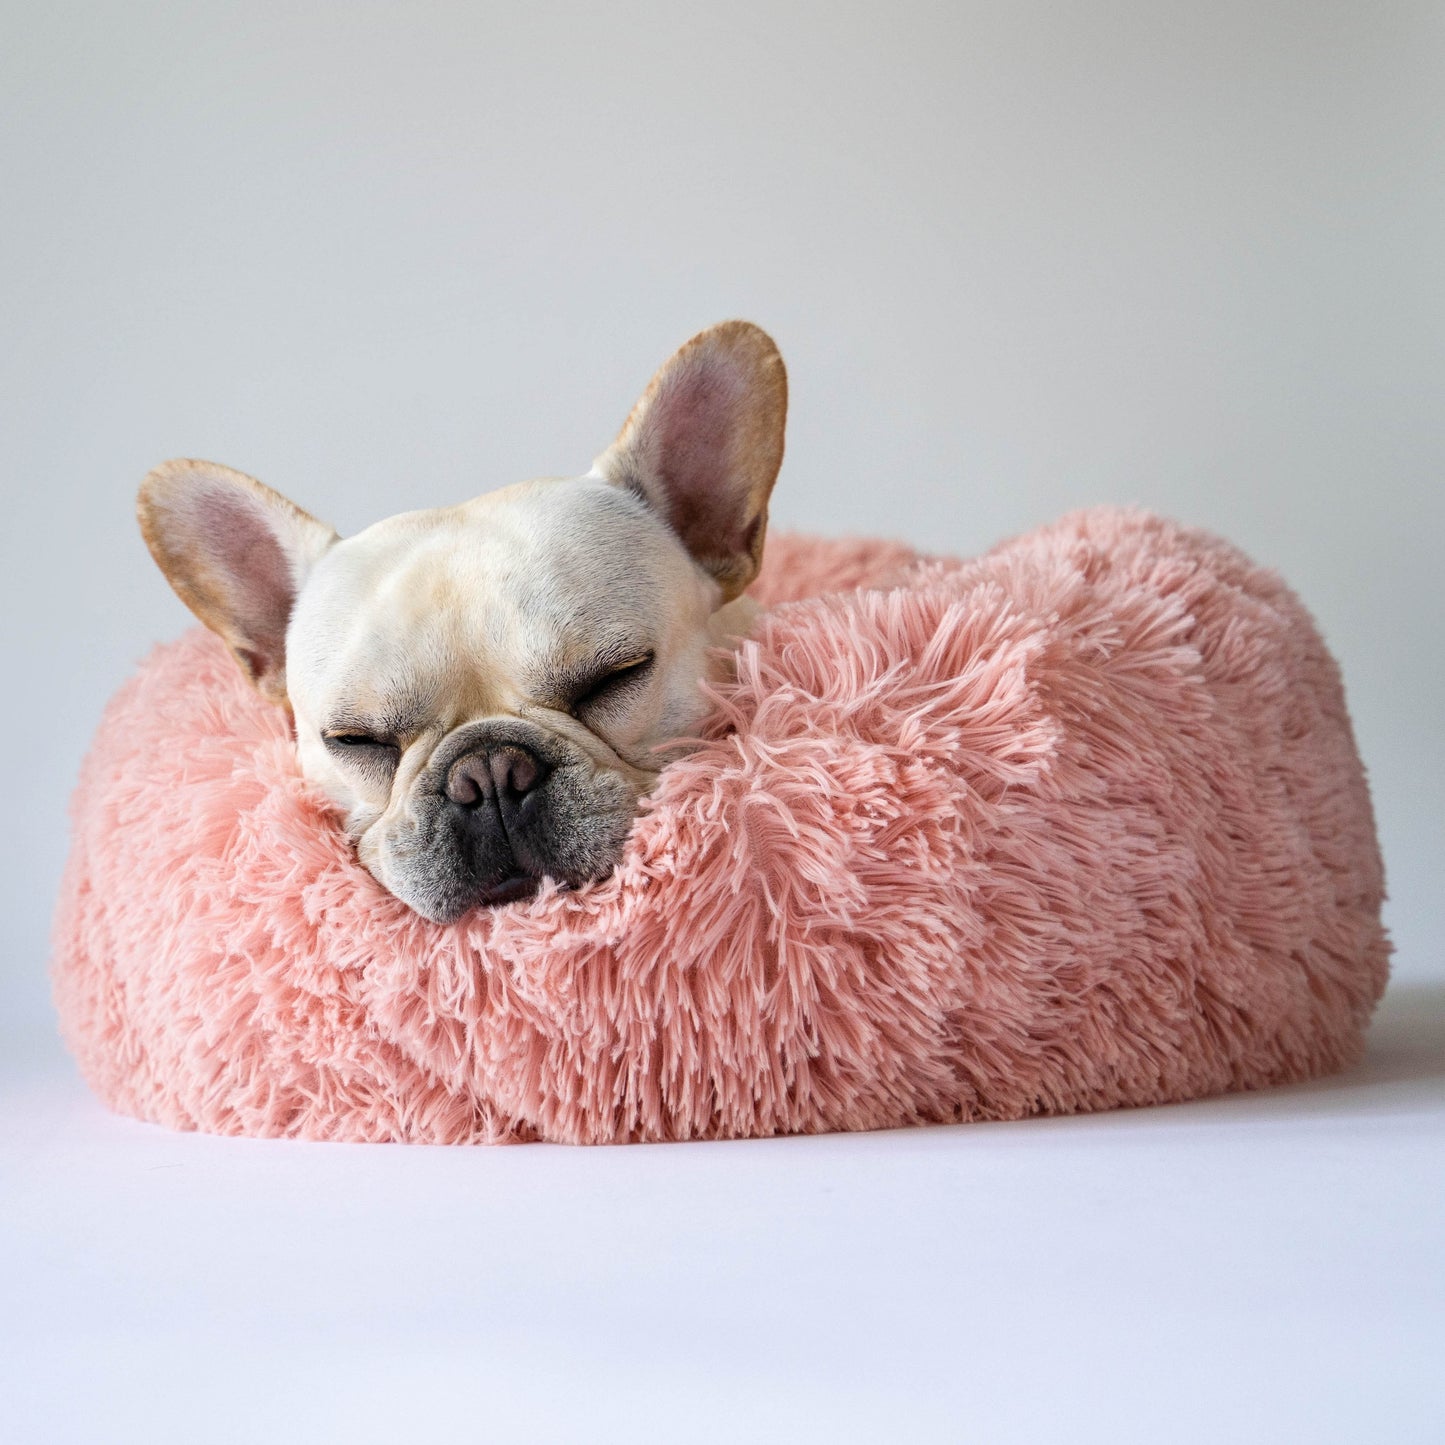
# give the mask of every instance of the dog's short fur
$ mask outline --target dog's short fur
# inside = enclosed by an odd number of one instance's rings
[[[208,462],[172,461],[149,473],[140,490],[138,518],[152,554],[184,602],[225,640],[262,695],[293,712],[301,772],[342,811],[363,863],[383,885],[429,919],[450,922],[475,906],[526,896],[545,876],[570,884],[605,875],[617,861],[638,804],[666,759],[665,745],[695,730],[705,709],[699,682],[727,663],[723,646],[746,631],[753,606],[742,594],[760,563],[769,497],[781,462],[786,408],[786,372],[771,338],[747,322],[728,322],[693,337],[659,370],[612,445],[583,477],[525,482],[453,507],[394,516],[347,540],[256,480]]]

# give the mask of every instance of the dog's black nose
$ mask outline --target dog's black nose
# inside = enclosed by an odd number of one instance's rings
[[[516,743],[504,743],[465,754],[451,766],[446,775],[444,792],[449,801],[464,809],[474,808],[494,798],[500,809],[507,813],[545,779],[546,766],[534,755]]]

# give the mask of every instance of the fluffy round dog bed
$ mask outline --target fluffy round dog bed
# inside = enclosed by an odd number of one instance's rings
[[[1284,584],[1220,541],[1135,512],[1080,514],[968,563],[920,561],[898,546],[774,537],[756,594],[769,605],[699,749],[666,770],[615,874],[602,883],[432,925],[381,890],[296,770],[284,715],[250,691],[220,642],[200,630],[154,652],[109,706],[75,795],[75,840],[56,921],[54,985],[63,1030],[92,1086],[116,1109],[184,1129],[344,1140],[596,1142],[770,1135],[1148,1105],[1305,1078],[1352,1062],[1387,974],[1380,855],[1337,671],[1308,616]]]

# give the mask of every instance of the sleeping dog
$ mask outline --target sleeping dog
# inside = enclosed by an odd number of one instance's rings
[[[656,781],[668,743],[695,731],[707,709],[699,683],[727,667],[727,646],[746,633],[754,608],[743,593],[760,566],[770,494],[782,459],[787,392],[784,366],[772,339],[752,324],[728,321],[691,339],[659,369],[614,441],[583,477],[526,481],[454,506],[393,516],[347,539],[259,482],[213,463],[170,461],[148,474],[139,491],[138,520],[152,555],[186,605],[224,640],[258,691],[293,715],[300,769],[338,808],[363,864],[391,892],[429,919],[449,923],[472,908],[526,897],[547,877],[572,885],[608,874],[619,858],[640,799]]]

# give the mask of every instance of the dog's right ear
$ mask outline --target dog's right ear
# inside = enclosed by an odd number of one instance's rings
[[[137,509],[141,530],[153,557],[183,602],[228,644],[247,676],[267,699],[286,706],[285,635],[296,596],[315,563],[338,539],[335,531],[251,477],[210,462],[175,459],[151,471],[141,484]]]
[[[613,443],[593,464],[602,477],[639,495],[668,523],[697,563],[718,582],[724,603],[738,596],[755,577],[761,563],[769,498],[782,461],[787,403],[786,371],[775,344],[765,332],[749,322],[730,320],[694,336],[659,369]]]

